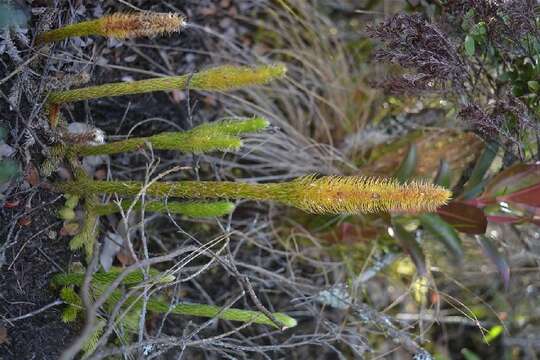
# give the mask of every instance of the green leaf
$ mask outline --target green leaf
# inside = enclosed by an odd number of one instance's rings
[[[502,325],[496,325],[492,327],[485,336],[484,339],[488,345],[490,343],[501,335],[504,331],[504,329]]]
[[[528,81],[527,84],[529,89],[533,92],[537,93],[540,89],[540,83],[537,81]]]
[[[438,171],[436,176],[434,180],[434,184],[442,186],[446,188],[450,188],[451,184],[451,175],[450,166],[448,162],[444,159],[441,159],[440,162]]]
[[[462,354],[464,359],[467,360],[481,360],[479,356],[475,353],[471,351],[466,348],[464,348],[461,350],[461,354]]]
[[[460,260],[463,256],[463,252],[461,240],[458,234],[454,228],[443,220],[437,214],[425,214],[420,216],[420,220],[423,227],[434,235],[436,240],[442,242],[456,260]]]
[[[234,210],[235,206],[233,203],[227,201],[207,202],[197,202],[157,201],[150,201],[145,203],[145,212],[155,212],[169,214],[179,214],[191,217],[200,218],[213,217],[217,217],[229,214]],[[121,209],[128,210],[132,205],[134,210],[140,210],[142,205],[140,201],[134,204],[132,200],[123,200],[118,207],[118,203],[101,204],[94,206],[93,211],[100,216],[107,215],[120,212]]]
[[[76,215],[73,209],[64,207],[65,208],[61,208],[58,212],[58,216],[60,219],[67,220],[74,220],[76,216]]]
[[[404,182],[411,178],[414,173],[416,169],[418,158],[417,153],[417,149],[416,144],[412,143],[407,154],[400,165],[400,166],[394,175],[400,182]]]
[[[465,198],[468,200],[467,193],[481,183],[486,173],[489,169],[491,165],[497,154],[498,148],[499,145],[495,142],[492,142],[487,144],[482,154],[475,165],[470,177],[464,188]]]
[[[487,33],[487,28],[485,22],[482,21],[474,25],[470,32],[470,33],[472,36],[481,38],[482,37]]]
[[[5,160],[0,160],[0,184],[8,181],[21,175],[20,165],[18,161],[7,159],[3,159]]]
[[[464,44],[465,51],[468,56],[474,56],[475,54],[475,41],[474,39],[471,35],[467,35],[465,39]]]

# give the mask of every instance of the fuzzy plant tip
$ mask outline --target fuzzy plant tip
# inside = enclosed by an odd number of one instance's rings
[[[149,37],[176,32],[185,26],[185,18],[179,14],[169,13],[142,12],[137,14],[131,14],[119,13],[104,17],[102,27],[102,35],[115,38],[126,38]]]
[[[287,69],[285,65],[281,64],[274,64],[272,65],[264,65],[256,67],[234,66],[228,65],[212,68],[194,75],[191,80],[190,87],[196,89],[200,89],[214,91],[227,91],[255,85],[263,85],[273,80],[281,78],[285,76]]]
[[[48,43],[63,40],[67,38],[81,36],[91,36],[93,35],[120,39],[141,37],[145,36],[150,37],[176,32],[183,28],[186,24],[184,16],[174,13],[138,12],[140,13],[117,13],[105,16],[95,20],[80,22],[39,34],[36,40],[38,44]]]
[[[318,178],[314,176],[308,176],[293,181],[294,190],[289,193],[289,204],[309,212],[323,214],[333,213],[337,214],[372,213],[385,211],[407,213],[413,213],[430,212],[447,203],[452,195],[450,191],[442,187],[424,182],[411,182],[403,184],[393,179],[376,178],[359,176],[329,176]]]

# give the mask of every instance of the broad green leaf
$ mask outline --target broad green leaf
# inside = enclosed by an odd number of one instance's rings
[[[464,191],[465,193],[464,197],[469,198],[466,193],[473,189],[481,183],[486,173],[489,169],[491,165],[497,154],[498,149],[498,145],[495,141],[487,144],[482,154],[475,165],[475,166],[467,183],[466,183]]]
[[[400,182],[404,182],[411,178],[414,173],[416,169],[417,163],[417,149],[416,144],[411,144],[408,152],[406,156],[403,160],[400,166],[393,177],[397,178]]]
[[[441,159],[438,171],[434,180],[434,184],[442,186],[446,188],[450,188],[451,184],[451,175],[450,166],[448,162],[444,159]]]
[[[472,35],[476,37],[480,37],[484,36],[487,32],[487,28],[485,22],[482,21],[474,25],[470,32],[471,34]]]
[[[475,41],[472,35],[467,35],[465,39],[464,44],[465,51],[468,56],[474,56],[475,54]]]
[[[461,240],[458,234],[454,228],[443,220],[437,214],[425,214],[420,216],[420,220],[423,227],[434,235],[435,239],[443,243],[444,245],[450,252],[456,260],[460,260],[463,256],[463,252]]]

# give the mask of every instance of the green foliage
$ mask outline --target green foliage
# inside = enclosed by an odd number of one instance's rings
[[[52,279],[52,284],[55,286],[62,286],[81,285],[84,279],[85,274],[81,272],[71,272],[69,273],[62,273],[55,275]],[[103,271],[98,271],[92,275],[92,283],[99,285],[107,285],[111,283],[122,273],[123,269],[114,267],[107,272]],[[144,281],[144,272],[140,269],[135,271],[131,272],[124,277],[121,283],[124,285],[134,285]],[[150,268],[149,273],[149,279],[153,280],[157,283],[168,283],[174,281],[174,277],[169,275],[160,273],[157,269]]]
[[[261,312],[237,309],[225,309],[218,306],[199,304],[182,303],[177,305],[172,308],[171,312],[176,314],[210,318],[214,318],[215,317],[224,320],[243,322],[250,322],[258,324],[270,325],[276,327],[275,323],[269,318]],[[297,326],[297,321],[284,313],[273,313],[272,315],[287,328],[291,328]],[[168,312],[169,304],[155,301],[150,303],[149,301],[148,308],[153,311],[164,313]]]
[[[87,339],[82,348],[84,352],[85,355],[90,354],[94,351],[106,325],[106,321],[103,320],[99,318],[90,337]]]
[[[411,182],[401,184],[392,179],[385,179],[353,176],[347,177],[330,176],[318,178],[311,176],[306,176],[284,183],[253,184],[232,182],[199,181],[155,182],[148,185],[135,181],[95,181],[87,179],[57,183],[57,191],[78,195],[91,194],[117,194],[123,196],[135,196],[144,190],[147,195],[162,197],[170,196],[191,199],[214,199],[218,198],[275,201],[299,208],[307,212],[325,214],[354,213],[371,213],[381,211],[394,211],[413,212],[430,211],[446,203],[451,195],[449,191],[437,186],[421,182]]]
[[[471,35],[467,35],[465,38],[464,44],[464,48],[467,55],[472,56],[474,56],[476,51],[475,41],[473,37]]]
[[[188,153],[205,153],[215,151],[228,151],[240,149],[242,143],[238,135],[247,133],[260,131],[266,128],[270,124],[266,119],[259,117],[242,119],[230,119],[204,124],[184,132],[166,132],[148,137],[135,138],[99,145],[86,145],[74,146],[69,150],[75,155],[83,156],[113,154],[137,150],[148,144],[154,149],[159,150],[175,150]]]
[[[37,44],[49,43],[63,40],[70,37],[77,37],[94,35],[115,38],[134,38],[144,36],[152,36],[179,31],[186,24],[183,16],[171,13],[158,13],[145,11],[136,13],[115,13],[111,15],[104,16],[98,19],[68,25],[61,28],[52,30],[39,34],[36,39]]]
[[[478,160],[464,189],[465,194],[464,195],[465,199],[471,198],[481,193],[484,185],[482,181],[494,160],[496,156],[499,147],[497,143],[494,142],[487,145],[484,151]]]
[[[413,143],[409,148],[409,150],[406,156],[403,160],[400,166],[396,172],[394,176],[397,179],[402,183],[406,181],[411,178],[414,173],[416,169],[417,163],[417,158],[418,158],[416,145]]]
[[[21,171],[19,162],[14,160],[8,159],[0,159],[0,184],[11,180],[20,176],[21,175]]]
[[[484,339],[488,344],[492,342],[500,336],[504,331],[504,327],[501,325],[494,325],[496,326],[491,327],[486,335],[485,335]]]
[[[80,232],[72,238],[69,244],[71,250],[77,250],[81,248],[84,248],[87,258],[90,259],[93,253],[94,244],[96,240],[97,234],[97,229],[99,222],[99,218],[96,214],[91,211],[88,211],[92,208],[88,207],[87,206],[83,221],[83,224]]]
[[[193,74],[149,79],[130,82],[111,83],[102,85],[70,90],[51,92],[47,99],[49,104],[61,104],[105,97],[110,97],[151,92],[190,88],[194,90],[211,91],[229,91],[255,85],[261,85],[284,76],[287,68],[283,65],[274,65],[264,65],[256,67],[247,67],[226,65],[213,68]]]
[[[82,301],[78,294],[75,291],[73,286],[66,286],[61,289],[60,294],[60,299],[64,301],[67,305],[63,312],[62,317],[63,322],[74,322],[79,312],[82,308]]]
[[[441,241],[446,247],[456,260],[460,260],[464,257],[461,240],[458,234],[454,228],[435,214],[422,214],[419,218],[423,227],[434,235],[435,239]]]
[[[434,184],[441,186],[445,188],[450,188],[452,176],[449,163],[444,159],[441,159],[440,162],[439,168],[437,172],[437,174],[434,180]]]
[[[175,305],[171,308],[168,302],[155,297],[148,300],[147,310],[158,313],[169,313],[210,318],[215,318],[232,321],[247,322],[276,326],[274,322],[261,312],[231,308],[223,308],[211,305],[188,303],[182,303]],[[75,320],[82,302],[74,290],[73,286],[79,286],[83,283],[85,274],[80,272],[58,274],[53,277],[52,284],[57,287],[62,287],[60,298],[68,304],[63,317],[65,322]],[[100,296],[105,288],[121,275],[122,269],[114,268],[107,272],[99,271],[92,275],[91,283],[95,298]],[[140,297],[132,296],[127,299],[124,307],[130,309],[125,324],[126,328],[136,328],[137,324],[129,324],[129,319],[133,320],[142,305]],[[147,281],[158,283],[169,283],[175,280],[174,276],[161,273],[157,269],[150,268]],[[136,286],[145,280],[144,272],[138,269],[124,277],[121,282],[125,286]],[[272,315],[287,328],[296,326],[296,320],[283,313],[273,313]],[[120,290],[114,290],[107,303],[111,306],[120,301],[121,295]]]
[[[175,214],[179,214],[195,218],[217,217],[226,215],[230,213],[234,210],[235,206],[233,203],[225,201],[211,202],[181,202],[169,201],[165,202],[161,201],[149,201],[144,204],[145,211],[150,212],[154,212]],[[100,216],[108,215],[120,212],[121,209],[126,210],[132,206],[134,210],[139,210],[142,205],[140,201],[133,205],[133,201],[124,200],[119,204],[113,203],[93,206],[93,212]]]

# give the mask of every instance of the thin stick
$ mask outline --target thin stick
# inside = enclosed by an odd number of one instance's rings
[[[4,321],[8,322],[12,322],[22,320],[27,318],[32,317],[53,307],[59,305],[64,304],[64,301],[58,299],[53,302],[46,305],[41,308],[28,313],[27,314],[16,317],[4,319]]]

